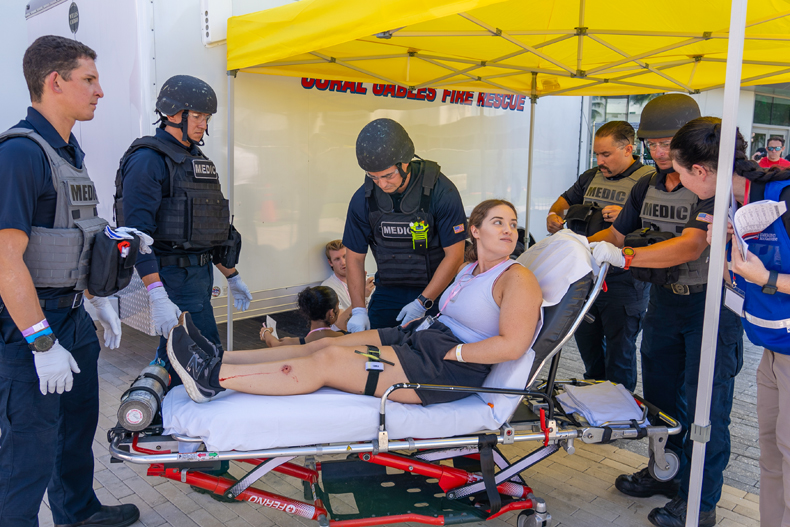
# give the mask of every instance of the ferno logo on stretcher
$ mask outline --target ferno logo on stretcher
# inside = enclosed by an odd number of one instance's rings
[[[476,98],[474,91],[442,90],[441,102],[444,103],[483,107],[523,112],[525,105],[526,97],[522,95],[508,94],[497,94],[482,92],[478,92]],[[433,102],[437,100],[438,92],[432,88],[422,88],[415,91],[402,86],[390,84],[372,84],[372,95],[379,97],[386,97]],[[368,94],[368,89],[363,82],[354,82],[308,78],[302,78],[301,83],[304,89],[316,89],[322,91],[332,91],[353,94],[364,95]]]

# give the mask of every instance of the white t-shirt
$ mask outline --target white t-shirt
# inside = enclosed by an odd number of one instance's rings
[[[333,273],[320,285],[332,288],[336,293],[338,297],[340,310],[343,311],[351,306],[351,302],[347,284],[338,278],[336,274]]]
[[[339,307],[341,312],[352,306],[347,284],[337,277],[337,276],[334,272],[320,285],[332,288],[337,294],[339,301]],[[366,297],[366,305],[369,303],[370,297]]]

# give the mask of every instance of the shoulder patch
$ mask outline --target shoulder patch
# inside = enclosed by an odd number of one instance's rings
[[[696,220],[699,221],[707,223],[713,223],[713,216],[710,214],[702,212],[697,215]]]
[[[464,224],[460,224],[458,225],[453,227],[453,230],[455,234],[458,234],[464,232],[465,228]]]

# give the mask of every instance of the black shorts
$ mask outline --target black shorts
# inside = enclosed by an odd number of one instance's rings
[[[381,345],[393,347],[409,382],[416,383],[481,387],[491,369],[491,365],[464,363],[444,359],[445,355],[459,344],[464,344],[445,325],[438,321],[434,321],[430,328],[417,332],[413,331],[422,323],[421,319],[412,322],[408,327],[382,328],[378,329]],[[437,391],[430,390],[415,390],[424,405],[455,401],[472,395],[466,392]]]

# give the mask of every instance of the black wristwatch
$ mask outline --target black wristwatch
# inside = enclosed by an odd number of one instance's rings
[[[433,306],[434,305],[434,301],[433,300],[428,298],[421,294],[418,297],[418,299],[426,310],[430,310]]]
[[[33,342],[29,344],[30,349],[35,352],[45,352],[50,350],[54,346],[55,340],[54,335],[50,333],[46,335],[42,335],[36,338]]]
[[[762,288],[762,292],[766,294],[772,295],[776,293],[777,291],[778,271],[772,269],[769,273],[769,277],[768,281]]]

